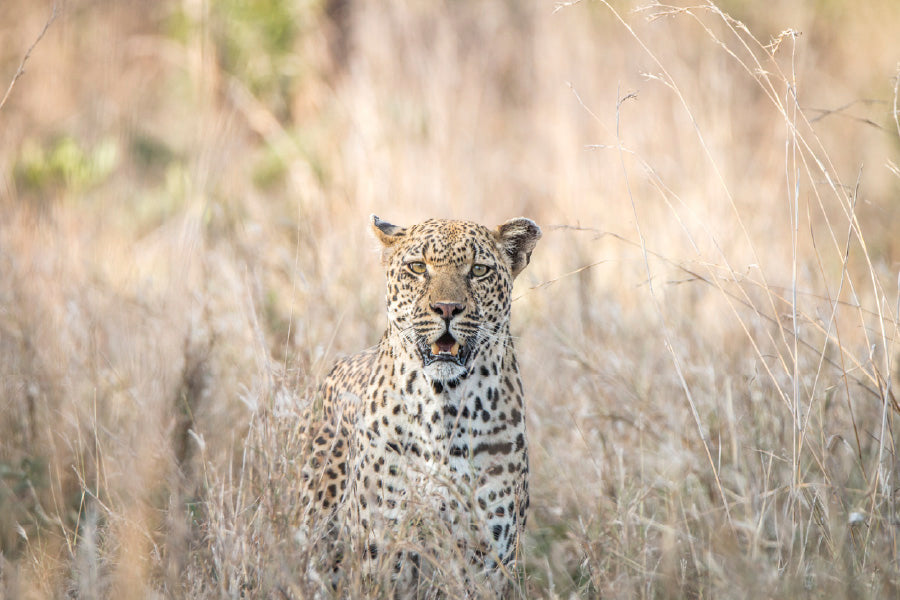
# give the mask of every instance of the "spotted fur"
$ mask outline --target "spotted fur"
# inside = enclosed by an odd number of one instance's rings
[[[514,563],[528,507],[528,461],[524,396],[509,326],[513,280],[525,267],[542,232],[534,222],[523,218],[512,219],[493,230],[467,221],[431,220],[403,229],[372,216],[372,230],[382,245],[382,262],[386,272],[388,328],[378,345],[337,363],[322,386],[325,420],[313,441],[314,461],[324,474],[304,500],[333,513],[353,530],[360,551],[370,560],[381,559],[423,504],[439,514],[464,559],[505,587],[505,571]],[[400,551],[392,555],[399,569],[411,579],[420,558],[416,553]]]

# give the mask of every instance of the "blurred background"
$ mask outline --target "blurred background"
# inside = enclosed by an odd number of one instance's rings
[[[276,464],[278,449],[247,457],[251,428],[311,394],[334,359],[376,343],[383,329],[383,280],[367,216],[407,226],[430,217],[462,218],[493,226],[520,214],[538,221],[545,234],[517,285],[512,320],[528,401],[533,490],[519,594],[529,597],[895,597],[900,593],[896,419],[900,248],[900,129],[897,112],[900,5],[892,0],[790,0],[764,4],[743,0],[702,3],[465,1],[376,3],[347,0],[6,0],[0,8],[0,240],[0,597],[235,597],[252,571],[258,595],[304,596],[307,575],[290,562],[298,544],[277,516],[291,503],[290,482],[280,482],[286,495],[274,501],[240,477],[249,464]]]

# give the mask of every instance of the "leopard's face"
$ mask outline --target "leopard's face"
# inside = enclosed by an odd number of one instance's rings
[[[400,337],[401,344],[420,360],[425,374],[432,380],[445,381],[459,378],[466,374],[486,344],[508,326],[513,279],[523,269],[540,234],[539,228],[528,219],[514,219],[493,230],[477,224],[463,221],[429,220],[406,229],[391,225],[373,216],[373,228],[384,246],[383,261],[387,276],[387,310],[391,334]]]

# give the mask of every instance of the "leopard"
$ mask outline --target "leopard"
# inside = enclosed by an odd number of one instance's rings
[[[441,558],[424,556],[429,543],[422,534],[411,544],[403,539],[426,507],[444,526],[437,537],[448,538],[460,559],[459,570],[478,573],[501,595],[508,589],[521,555],[521,544],[529,503],[529,467],[524,390],[510,328],[513,281],[525,268],[542,233],[535,221],[522,217],[511,219],[493,229],[467,220],[430,219],[408,227],[396,226],[371,214],[370,228],[380,246],[380,260],[386,275],[387,328],[377,345],[338,361],[320,387],[323,426],[316,430],[311,449],[320,476],[303,499],[353,532],[354,546],[366,562],[391,560],[401,598],[415,590],[424,563],[436,564]]]

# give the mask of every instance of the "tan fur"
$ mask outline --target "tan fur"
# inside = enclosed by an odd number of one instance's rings
[[[353,531],[359,549],[371,560],[385,560],[385,551],[405,533],[416,510],[426,505],[439,515],[465,559],[505,586],[497,566],[514,564],[528,505],[528,465],[523,392],[508,324],[513,278],[524,268],[541,233],[539,228],[527,219],[514,219],[493,230],[465,221],[429,220],[406,229],[372,217],[372,230],[383,247],[382,260],[387,276],[388,329],[377,346],[338,362],[322,386],[326,420],[315,436],[316,465],[323,473],[304,501],[333,512],[334,518]],[[400,551],[388,558],[396,562],[399,578],[413,582],[420,556]]]

